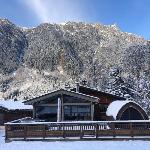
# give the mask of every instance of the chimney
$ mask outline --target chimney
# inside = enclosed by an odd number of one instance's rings
[[[79,92],[79,82],[76,82],[76,92],[80,93]]]
[[[83,80],[82,83],[83,86],[87,86],[87,81],[85,80]]]

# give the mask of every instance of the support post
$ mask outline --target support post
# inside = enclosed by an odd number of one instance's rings
[[[93,122],[94,118],[94,105],[95,104],[91,103],[91,119]]]
[[[61,100],[59,96],[58,100],[58,104],[57,113],[57,122],[60,122],[61,120]]]
[[[62,93],[61,98],[61,121],[64,121],[64,98]]]
[[[33,105],[33,117],[35,120],[36,116],[36,107],[37,106]]]

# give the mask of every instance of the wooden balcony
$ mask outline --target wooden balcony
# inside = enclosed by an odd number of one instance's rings
[[[145,139],[149,140],[150,138],[150,121],[144,121],[141,120],[137,121],[94,121],[62,122],[27,122],[29,123],[21,122],[14,122],[6,123],[5,126],[5,139],[6,141],[11,140],[41,140],[49,139],[53,140],[72,139],[88,139],[111,140],[120,139],[118,140],[125,139]]]

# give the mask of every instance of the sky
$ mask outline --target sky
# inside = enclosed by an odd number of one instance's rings
[[[146,39],[150,40],[150,0],[0,0],[0,18],[7,18],[12,22],[19,26],[28,27],[35,27],[42,23],[48,22],[51,23],[63,23],[69,21],[83,22],[90,23],[99,23],[108,25],[111,24],[116,24],[123,31],[133,33],[142,36]]]

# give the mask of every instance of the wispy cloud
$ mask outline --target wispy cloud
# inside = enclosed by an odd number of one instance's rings
[[[49,20],[49,14],[48,9],[47,9],[45,4],[43,0],[23,0],[24,4],[27,4],[25,5],[34,11],[34,12],[37,16],[42,22],[48,22]]]
[[[20,1],[24,3],[23,4],[32,10],[35,14],[38,19],[40,19],[41,22],[53,22],[60,23],[66,21],[82,21],[83,17],[84,16],[82,11],[82,7],[79,0],[22,0]]]

